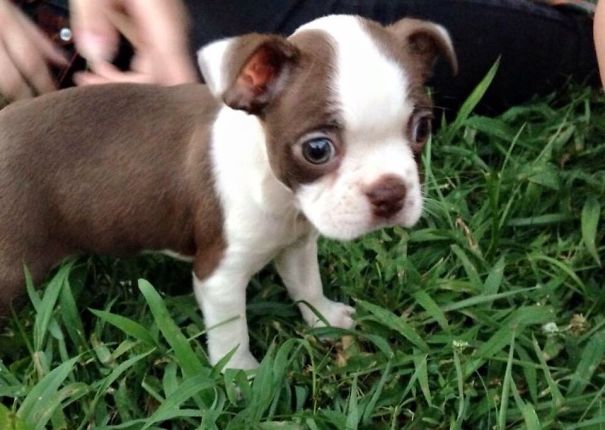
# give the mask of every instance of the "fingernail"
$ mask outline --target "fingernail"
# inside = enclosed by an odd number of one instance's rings
[[[76,35],[80,53],[86,60],[93,63],[110,61],[113,59],[115,48],[110,39],[98,33],[86,32],[82,32]]]

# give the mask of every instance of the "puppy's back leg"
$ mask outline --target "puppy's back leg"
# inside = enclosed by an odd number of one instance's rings
[[[26,266],[31,276],[33,282],[35,286],[39,286],[44,280],[50,271],[66,254],[58,251],[57,246],[48,246],[40,247],[31,247],[41,251],[30,253],[25,257],[18,258],[14,255],[10,256],[4,255],[0,255],[0,318],[9,316],[11,306],[17,310],[25,301],[26,292],[25,273]]]
[[[25,300],[25,281],[22,267],[20,273],[12,268],[8,269],[5,266],[0,274],[0,319],[5,318],[10,316],[11,305],[15,309],[20,307]]]

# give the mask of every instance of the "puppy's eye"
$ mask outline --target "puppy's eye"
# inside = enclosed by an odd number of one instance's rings
[[[426,142],[431,134],[432,128],[432,114],[428,111],[420,111],[412,114],[408,128],[409,137],[413,146],[419,150]]]
[[[427,117],[419,118],[415,126],[413,138],[414,142],[419,143],[424,143],[428,138],[431,132],[431,119]]]
[[[302,155],[310,163],[318,165],[327,163],[335,156],[335,150],[333,142],[326,137],[317,137],[304,141],[302,144]]]

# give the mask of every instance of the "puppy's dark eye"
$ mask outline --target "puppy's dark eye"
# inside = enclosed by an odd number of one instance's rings
[[[408,128],[409,137],[413,146],[418,150],[424,145],[430,136],[432,131],[432,114],[428,111],[419,111],[412,115]]]
[[[424,117],[417,120],[414,131],[413,140],[417,143],[421,143],[425,142],[428,138],[431,132],[431,121],[429,117]]]
[[[335,149],[331,140],[325,137],[317,137],[308,140],[302,143],[302,155],[310,163],[318,165],[327,163],[334,157]]]

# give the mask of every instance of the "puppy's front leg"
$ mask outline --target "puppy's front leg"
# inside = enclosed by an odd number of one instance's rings
[[[293,300],[299,302],[299,307],[306,322],[313,327],[324,325],[323,323],[311,309],[309,305],[319,312],[331,326],[343,328],[351,328],[354,324],[352,317],[355,309],[342,303],[331,301],[324,296],[317,257],[317,234],[311,233],[283,251],[275,260],[276,268]]]
[[[258,367],[258,362],[249,350],[249,337],[246,316],[246,288],[249,278],[236,271],[220,266],[209,278],[201,281],[194,275],[194,290],[196,298],[202,310],[207,331],[208,351],[211,364],[215,364],[233,349],[238,348],[225,367],[237,369],[253,369]]]

